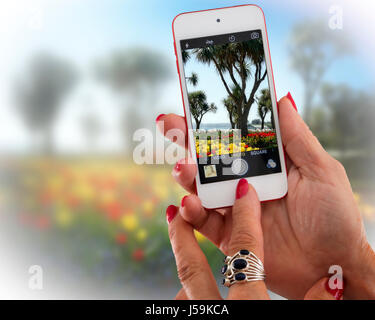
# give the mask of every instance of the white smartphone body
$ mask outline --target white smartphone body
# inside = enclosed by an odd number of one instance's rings
[[[183,13],[175,17],[172,24],[175,51],[185,113],[190,153],[197,164],[196,189],[203,206],[207,208],[217,208],[231,206],[235,200],[235,191],[239,179],[246,178],[256,190],[260,201],[280,199],[287,194],[287,174],[278,119],[277,103],[265,22],[263,11],[256,5],[243,5],[233,7],[194,12]]]

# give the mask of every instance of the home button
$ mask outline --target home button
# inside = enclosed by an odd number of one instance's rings
[[[249,169],[248,164],[245,160],[239,158],[234,160],[231,167],[233,174],[241,176],[247,173],[248,169]]]

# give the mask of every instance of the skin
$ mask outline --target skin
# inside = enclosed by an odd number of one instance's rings
[[[375,299],[375,254],[367,242],[362,219],[354,198],[350,184],[343,166],[326,152],[304,122],[287,97],[283,97],[279,102],[279,123],[286,154],[288,171],[288,195],[282,199],[261,204],[261,222],[264,238],[264,263],[267,276],[267,288],[287,298],[302,299],[307,291],[320,279],[327,276],[330,265],[339,265],[343,270],[345,282],[345,298]],[[195,193],[196,164],[188,163],[184,164],[180,162],[178,167],[174,169],[172,173],[178,183],[192,194],[184,199],[184,207],[180,214],[182,218],[214,243],[224,254],[228,254],[232,230],[233,216],[232,208],[209,210],[204,209]],[[172,114],[162,116],[159,120],[164,122],[164,133],[171,129],[179,129],[186,133],[185,118]]]
[[[183,289],[176,298],[199,299],[221,299],[221,297],[214,277],[206,259],[194,235],[193,226],[189,223],[181,216],[181,212],[188,210],[186,207],[181,207],[178,213],[169,224],[169,234],[173,251],[176,259],[177,270]],[[242,186],[242,196],[235,203],[233,207],[233,218],[231,226],[232,229],[231,236],[228,242],[228,252],[231,256],[242,249],[246,248],[258,256],[260,260],[264,260],[263,249],[263,239],[260,219],[261,215],[260,203],[255,190],[246,181]],[[254,282],[236,283],[229,288],[228,299],[255,299],[260,300],[269,299],[266,286],[264,281],[252,281]],[[244,226],[250,226],[248,229]],[[189,246],[185,245],[189,242]]]
[[[206,258],[201,249],[195,237],[193,226],[184,219],[181,215],[182,210],[188,210],[185,205],[179,208],[172,206],[180,214],[176,214],[172,219],[168,219],[169,223],[169,235],[176,262],[178,274],[182,285],[182,288],[175,298],[179,300],[196,299],[222,299],[212,272]],[[228,245],[228,252],[232,255],[244,248],[248,249],[258,257],[262,261],[264,261],[263,236],[261,221],[261,207],[255,190],[243,179],[242,184],[237,189],[241,189],[241,194],[237,193],[237,198],[232,210],[232,216],[233,218],[231,226],[232,230]],[[248,299],[255,300],[269,300],[269,296],[264,281],[247,282],[237,283],[230,286],[227,299],[232,300]],[[342,296],[336,298],[333,293],[326,290],[326,284],[329,278],[323,278],[318,281],[309,289],[304,298],[310,300],[329,300],[342,299]],[[185,245],[189,242],[189,246]]]

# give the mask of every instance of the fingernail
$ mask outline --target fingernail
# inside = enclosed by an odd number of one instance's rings
[[[236,199],[240,199],[241,198],[245,195],[247,194],[249,186],[247,180],[243,178],[241,178],[237,186],[236,195]]]
[[[343,288],[341,289],[337,288],[331,289],[329,285],[329,280],[328,278],[325,284],[326,291],[327,290],[336,300],[340,300],[343,295]]]
[[[186,198],[187,198],[187,195],[183,197],[181,201],[181,207],[184,207],[184,203]]]
[[[166,114],[159,114],[156,119],[155,121],[158,122],[159,121],[161,117],[162,117]]]
[[[295,110],[298,111],[297,107],[293,98],[290,92],[289,91],[286,97],[290,100],[290,101]]]
[[[178,172],[181,170],[181,164],[182,160],[180,160],[176,162],[174,169],[177,173]]]
[[[167,207],[166,212],[166,217],[169,224],[172,220],[173,220],[176,215],[178,211],[178,208],[176,206],[172,205],[171,205]]]

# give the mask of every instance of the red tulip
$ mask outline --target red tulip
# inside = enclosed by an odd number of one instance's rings
[[[127,238],[126,234],[122,233],[118,233],[115,238],[116,243],[121,245],[126,243],[127,242]]]
[[[117,220],[121,217],[123,210],[122,206],[121,204],[117,202],[113,202],[113,203],[106,204],[104,207],[106,214],[110,220]]]
[[[135,261],[142,261],[144,258],[144,252],[141,248],[137,249],[133,252],[132,257]]]
[[[38,217],[35,222],[36,227],[41,230],[45,230],[49,228],[50,224],[50,220],[49,218],[45,216],[40,216],[42,217]]]

